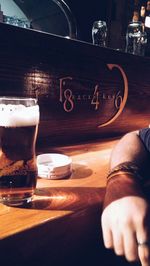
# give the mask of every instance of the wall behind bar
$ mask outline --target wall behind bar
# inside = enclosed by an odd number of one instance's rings
[[[38,141],[43,144],[48,142],[52,145],[83,141],[95,138],[103,138],[117,136],[126,132],[147,126],[150,120],[150,106],[149,102],[150,94],[149,86],[150,82],[150,58],[134,56],[109,49],[97,47],[91,44],[67,39],[65,38],[8,25],[0,24],[0,34],[1,38],[0,47],[0,95],[17,95],[38,97],[41,110],[41,119],[40,123]]]

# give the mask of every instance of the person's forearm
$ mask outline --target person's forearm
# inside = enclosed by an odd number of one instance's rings
[[[108,206],[112,202],[118,199],[122,198],[126,196],[139,196],[143,197],[142,185],[144,182],[145,172],[147,172],[148,166],[148,153],[144,145],[140,139],[137,132],[132,132],[127,134],[118,141],[117,145],[113,148],[112,153],[110,159],[110,171],[107,177],[107,183],[105,199],[104,204],[104,208]]]
[[[150,178],[149,170],[150,166],[149,160],[150,156],[150,128],[144,128],[137,132],[128,133],[118,141],[117,145],[113,148],[110,160],[110,168],[107,177],[106,193],[104,199],[102,217],[101,215],[103,237],[106,248],[113,248],[117,255],[125,255],[128,261],[133,261],[139,258],[143,266],[149,265],[150,258],[149,245],[149,205],[150,201],[149,196],[149,187],[147,187],[147,182]]]

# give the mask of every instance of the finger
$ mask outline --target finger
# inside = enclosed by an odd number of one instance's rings
[[[104,244],[106,248],[113,248],[113,242],[112,233],[108,226],[106,224],[102,223],[102,230],[103,236]]]
[[[109,218],[108,220],[106,213],[106,210],[105,210],[102,215],[101,220],[102,233],[103,235],[104,244],[106,248],[113,248],[113,243],[112,232],[110,226],[108,222]]]
[[[141,265],[144,266],[150,266],[150,247],[148,245],[144,245],[144,244],[142,245],[138,245],[138,250],[139,258],[141,262]]]
[[[138,228],[137,233],[138,231],[137,235],[137,239],[138,251],[139,258],[141,262],[142,266],[150,266],[150,242],[148,241],[149,239],[149,229],[143,225],[142,228]]]
[[[133,261],[137,261],[139,259],[138,256],[138,249],[136,236],[133,230],[130,229],[126,229],[124,232],[124,253],[127,260],[132,262]]]
[[[117,228],[117,231],[115,227],[115,231],[114,229],[112,233],[113,241],[113,245],[115,253],[120,256],[123,255],[124,255],[124,248],[123,241],[123,237],[121,233]]]

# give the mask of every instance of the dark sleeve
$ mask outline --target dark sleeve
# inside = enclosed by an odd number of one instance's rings
[[[139,132],[139,136],[145,147],[148,152],[150,152],[150,128],[143,128],[145,129],[141,129]]]

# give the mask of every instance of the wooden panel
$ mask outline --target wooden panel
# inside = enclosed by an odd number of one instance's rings
[[[38,97],[41,110],[41,118],[38,139],[39,145],[49,142],[52,146],[61,143],[68,143],[100,137],[119,135],[131,130],[147,126],[150,119],[149,90],[150,78],[149,74],[150,68],[150,58],[134,56],[109,49],[97,47],[91,44],[68,39],[48,34],[1,24],[0,29],[1,40],[0,45],[0,95],[25,95]]]

